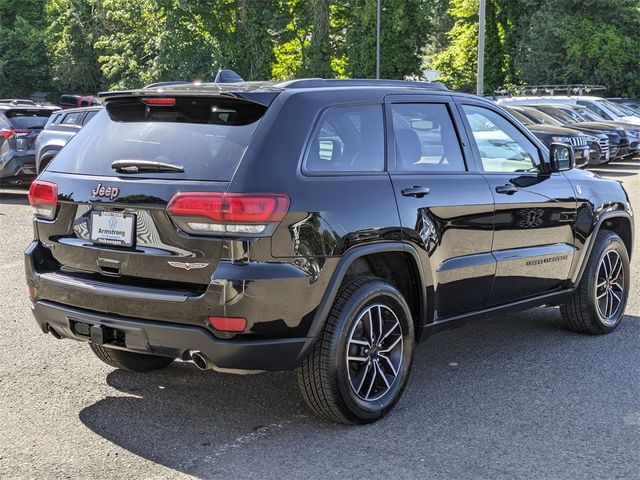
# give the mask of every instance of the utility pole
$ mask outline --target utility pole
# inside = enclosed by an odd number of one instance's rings
[[[376,25],[376,79],[380,79],[380,36],[381,14],[381,0],[377,0]]]
[[[479,0],[479,25],[478,48],[478,57],[477,80],[477,95],[482,96],[483,94],[484,62],[485,40],[485,34],[486,0]]]

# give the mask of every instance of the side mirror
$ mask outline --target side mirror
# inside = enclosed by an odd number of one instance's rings
[[[549,158],[551,171],[556,172],[566,171],[575,168],[575,161],[574,152],[572,146],[562,143],[554,143],[556,142],[550,144],[549,153]]]

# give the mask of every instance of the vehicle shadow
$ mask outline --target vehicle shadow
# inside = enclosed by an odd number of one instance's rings
[[[20,188],[15,188],[1,187],[0,185],[0,205],[4,204],[11,205],[29,205],[27,194],[28,196],[28,189]]]
[[[96,434],[137,455],[183,473],[202,478],[300,478],[302,468],[306,478],[326,478],[328,472],[348,478],[375,478],[387,471],[393,477],[443,475],[448,478],[467,478],[472,464],[477,478],[492,478],[492,472],[509,479],[526,474],[527,464],[543,470],[542,478],[559,478],[563,473],[552,468],[571,468],[572,474],[607,478],[606,461],[583,462],[572,446],[572,441],[587,442],[581,432],[602,428],[596,441],[629,447],[618,455],[634,455],[638,445],[620,425],[630,402],[639,410],[640,384],[627,365],[637,365],[637,339],[640,332],[640,317],[628,316],[618,330],[610,335],[595,337],[572,333],[563,328],[557,308],[540,308],[528,312],[491,319],[436,336],[417,349],[409,385],[394,412],[376,424],[360,427],[343,427],[324,422],[309,413],[298,391],[294,373],[273,373],[248,376],[237,376],[199,371],[189,363],[177,362],[163,371],[143,375],[116,370],[107,375],[107,383],[118,391],[79,412],[80,420]],[[527,463],[521,464],[505,453],[516,448],[527,453]],[[377,442],[364,441],[371,438],[385,438],[385,444],[393,445],[393,452],[385,454]],[[366,476],[351,463],[351,459],[367,458]],[[546,463],[545,458],[566,458],[561,467]],[[609,406],[594,419],[593,410],[597,404]]]

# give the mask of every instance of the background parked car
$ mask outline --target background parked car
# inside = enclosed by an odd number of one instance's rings
[[[560,104],[555,107],[575,119],[577,123],[596,122],[616,128],[623,128],[629,142],[627,157],[634,157],[638,152],[640,145],[640,128],[638,125],[620,121],[610,121],[604,119],[594,112],[581,105],[564,105]]]
[[[100,105],[100,104],[96,96],[91,96],[73,95],[65,94],[60,97],[59,106],[63,109],[68,109],[81,107],[96,106]]]
[[[589,163],[591,150],[589,144],[587,135],[577,130],[559,126],[537,124],[521,112],[519,107],[506,107],[506,110],[525,126],[548,147],[555,142],[565,143],[572,145],[574,151],[576,166],[581,168],[586,166]]]
[[[34,104],[19,104],[11,103],[0,103],[0,182],[19,184],[36,176],[35,153],[35,140],[38,135],[48,120],[51,114],[58,110],[58,107],[44,106],[38,106]]]
[[[98,106],[64,110],[52,115],[42,131],[36,140],[35,147],[36,156],[35,161],[38,175],[55,156],[98,112],[102,107]]]
[[[612,157],[611,152],[611,143],[609,135],[591,128],[580,127],[579,125],[570,128],[581,131],[587,135],[591,152],[589,164],[593,166],[609,162]],[[563,117],[564,121],[557,118],[544,112],[540,109],[541,105],[530,106],[517,104],[513,105],[502,100],[498,102],[504,107],[507,106],[517,108],[519,112],[531,119],[535,124],[563,127],[571,121]],[[619,141],[618,135],[611,137],[615,139],[615,151],[617,152]]]
[[[548,99],[558,97],[545,97],[547,102],[540,101],[530,104],[530,106],[545,113],[557,120],[564,126],[582,131],[586,133],[603,133],[607,135],[609,139],[610,155],[611,160],[623,158],[629,153],[629,140],[624,128],[617,127],[601,122],[577,122],[575,118],[564,111],[560,107],[564,104],[556,104]],[[502,99],[498,102],[503,106],[514,104],[523,104],[521,97],[511,99]]]
[[[622,98],[618,97],[616,98],[608,98],[606,99],[614,103],[623,105],[631,110],[636,114],[640,113],[640,99],[630,98]]]
[[[624,106],[613,103],[604,98],[589,96],[526,96],[524,97],[515,97],[506,99],[502,99],[498,102],[505,100],[512,104],[522,104],[529,105],[550,104],[581,105],[596,113],[605,120],[616,121],[624,121],[633,124],[640,125],[640,117],[635,115],[633,111],[627,110]]]

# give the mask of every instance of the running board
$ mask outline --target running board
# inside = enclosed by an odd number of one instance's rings
[[[499,315],[513,313],[523,311],[532,308],[543,306],[556,306],[564,303],[570,298],[575,289],[571,288],[535,297],[521,300],[507,304],[445,318],[423,326],[420,329],[419,339],[424,340],[436,334],[455,328],[462,327],[468,323],[486,319]]]

